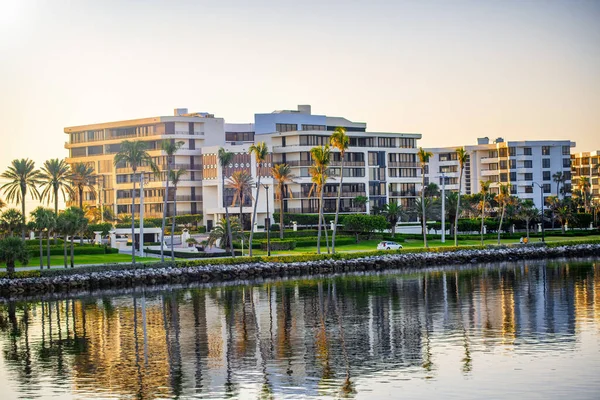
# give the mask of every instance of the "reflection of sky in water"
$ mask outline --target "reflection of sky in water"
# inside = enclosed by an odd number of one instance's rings
[[[578,398],[593,398],[600,390],[595,374],[600,366],[600,266],[587,263],[545,266],[541,263],[522,263],[503,268],[437,272],[420,275],[369,275],[172,291],[137,290],[135,298],[130,294],[40,302],[20,302],[0,305],[0,379],[8,383],[2,390],[2,398],[57,396],[71,398],[139,396],[143,398],[177,397],[221,398],[230,395],[239,398],[341,396],[362,398],[433,397],[455,398],[520,397],[562,398],[576,392]]]

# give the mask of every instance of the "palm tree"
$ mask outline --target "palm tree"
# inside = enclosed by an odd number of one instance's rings
[[[6,203],[1,199],[0,200],[0,209],[4,208],[5,206],[6,208]]]
[[[3,230],[8,231],[9,236],[13,236],[13,231],[19,229],[23,223],[23,218],[21,213],[17,209],[11,208],[2,213],[0,220]]]
[[[584,176],[580,176],[580,177],[577,184],[580,195],[583,201],[584,210],[587,214],[589,211],[589,207],[588,194],[589,194],[588,190],[591,186],[589,177]]]
[[[501,215],[497,235],[498,233],[497,243],[499,246],[501,239],[501,231],[506,209],[506,207],[511,201],[510,189],[511,185],[510,183],[506,184],[499,184],[499,193],[496,199],[497,199],[498,204],[501,208]]]
[[[177,170],[171,170],[170,172],[169,179],[173,185],[174,198],[173,207],[173,212],[171,232],[171,260],[173,264],[175,260],[174,253],[174,243],[175,221],[177,213],[177,204],[176,197],[177,187],[183,176],[188,171],[182,168]],[[141,244],[143,246],[143,238]]]
[[[220,241],[220,247],[225,249],[233,244],[228,242],[229,233],[227,232],[231,231],[234,240],[239,240],[244,238],[244,234],[241,226],[237,217],[234,216],[230,218],[231,226],[229,230],[227,227],[227,220],[223,218],[219,221],[209,235],[208,241],[208,245],[212,246],[218,241]]]
[[[54,203],[54,208],[55,218],[58,214],[58,208],[59,194],[62,194],[63,200],[67,200],[67,195],[72,198],[73,194],[73,191],[70,185],[71,175],[70,166],[64,160],[58,159],[51,159],[46,161],[41,168],[40,181],[40,187],[43,189],[41,195],[42,200],[46,199],[48,205],[52,200]]]
[[[458,246],[458,221],[461,211],[460,207],[460,203],[462,187],[462,181],[465,165],[469,158],[467,151],[462,147],[456,149],[457,157],[459,164],[460,171],[459,180],[459,185],[457,202],[455,219],[454,226],[454,242],[455,246]]]
[[[238,200],[239,202],[239,221],[243,229],[244,224],[243,211],[243,207],[245,200],[248,196],[252,196],[251,190],[254,185],[254,181],[250,173],[246,170],[233,172],[227,183],[230,186],[235,190],[235,194],[231,206],[233,207]]]
[[[177,152],[185,143],[182,141],[177,142],[169,140],[164,140],[161,145],[162,150],[167,156],[167,177],[169,177],[173,162],[174,156]],[[166,222],[168,203],[167,204],[169,193],[169,183],[170,179],[166,179],[165,188],[163,207],[163,212],[161,230],[161,249],[160,253],[161,257],[161,262],[164,262],[164,237]]]
[[[526,230],[527,238],[529,241],[530,226],[530,222],[536,218],[539,213],[534,204],[532,200],[528,199],[519,202],[518,212],[517,214],[519,218],[525,221],[526,225]]]
[[[557,209],[556,214],[556,216],[558,220],[561,225],[562,234],[565,234],[565,228],[567,223],[568,223],[572,216],[571,210],[569,206],[565,204],[566,205],[562,205]]]
[[[225,199],[225,194],[224,196],[225,188],[225,168],[231,164],[234,158],[234,154],[225,150],[222,146],[218,151],[218,155],[219,163],[221,167],[222,185],[223,194],[222,199],[225,210],[225,217],[227,221],[231,221],[230,220],[227,201],[226,203]],[[230,222],[226,226],[228,233],[230,248],[231,257],[235,257],[235,255],[232,244],[233,240],[232,239]],[[250,254],[251,256],[251,249]]]
[[[72,184],[74,187],[74,194],[77,196],[79,204],[79,208],[83,210],[83,194],[85,189],[88,189],[93,197],[95,196],[95,180],[94,167],[86,163],[75,163],[73,165],[70,179]]]
[[[446,220],[450,222],[450,227],[449,232],[453,235],[455,234],[454,223],[455,225],[457,210],[457,205],[459,193],[456,191],[446,191],[445,206]]]
[[[552,175],[553,180],[557,185],[557,197],[560,198],[560,186],[563,182],[564,183],[566,177],[564,176],[563,172],[559,171]]]
[[[254,155],[255,157],[257,173],[257,192],[255,197],[255,201],[251,223],[251,228],[249,240],[249,256],[252,256],[252,245],[254,229],[254,225],[256,224],[256,220],[257,208],[260,190],[260,181],[261,179],[260,166],[264,164],[267,158],[268,152],[267,146],[265,142],[260,142],[256,144],[249,147],[249,153]],[[271,227],[267,227],[268,230]]]
[[[424,242],[424,247],[428,247],[427,240],[427,233],[425,209],[425,191],[426,187],[425,182],[425,169],[430,159],[433,155],[433,153],[427,151],[420,147],[418,152],[418,156],[420,163],[422,175],[422,180],[421,201],[422,211],[421,215],[422,219],[422,226]]]
[[[552,229],[554,229],[555,222],[556,216],[556,211],[560,206],[562,203],[557,196],[550,196],[546,198],[546,203],[548,207],[552,212]]]
[[[329,145],[313,147],[310,151],[311,157],[313,161],[313,164],[310,168],[309,172],[313,178],[313,183],[316,184],[317,189],[317,193],[319,193],[319,210],[317,250],[317,254],[320,254],[320,247],[322,224],[322,219],[324,219],[324,194],[326,182],[328,178],[328,168],[330,161],[330,157],[331,151]]]
[[[324,227],[325,238],[327,251],[328,255],[330,252],[328,236],[326,226],[326,222],[322,210],[324,210],[324,203],[323,196],[321,196],[324,191],[327,179],[329,178],[327,174],[328,170],[324,170],[324,173],[322,168],[317,168],[313,166],[309,168],[309,173],[311,176],[311,181],[313,184],[311,188],[309,194],[309,198],[314,192],[318,200],[320,206],[318,212],[318,228]]]
[[[34,228],[38,231],[39,237],[40,266],[40,269],[43,269],[44,262],[43,255],[43,231],[47,229],[47,233],[48,243],[49,243],[51,229],[53,228],[55,219],[54,214],[52,210],[46,209],[40,206],[35,209],[31,214],[33,218],[34,222]],[[48,259],[48,268],[50,268],[50,263]]]
[[[397,223],[406,215],[406,211],[405,211],[403,206],[397,202],[391,202],[393,203],[386,204],[384,208],[384,214],[386,218],[391,225],[391,229],[392,237],[396,236],[395,235],[395,231]]]
[[[335,240],[337,229],[341,196],[343,179],[344,163],[344,159],[346,151],[349,147],[350,141],[348,136],[347,136],[345,128],[341,127],[336,127],[330,139],[330,143],[332,148],[337,149],[340,153],[341,164],[340,169],[340,182],[338,186],[338,190],[336,202],[336,209],[334,223],[334,230],[332,234],[332,253],[335,254]]]
[[[364,196],[356,196],[353,200],[353,202],[354,206],[361,209],[362,210],[364,206],[365,207],[369,200],[368,197]]]
[[[88,222],[84,215],[83,210],[77,207],[68,207],[63,213],[60,214],[59,219],[63,229],[65,244],[66,245],[67,234],[70,238],[70,262],[71,268],[74,268],[74,236],[77,234],[81,234],[87,227]],[[65,256],[66,258],[66,251]]]
[[[8,237],[0,240],[0,262],[5,262],[7,266],[7,272],[10,277],[15,273],[15,262],[18,261],[25,265],[29,260],[29,253],[25,244],[24,240],[14,237]]]
[[[485,210],[487,199],[488,194],[489,196],[489,191],[491,182],[489,181],[480,181],[480,186],[481,186],[480,190],[481,200],[481,232],[480,230],[481,236],[481,244],[483,247],[484,237],[484,228]]]
[[[287,164],[276,164],[271,170],[273,178],[277,184],[275,192],[280,204],[280,239],[284,239],[284,201],[286,189],[286,184],[292,182],[296,177],[292,172],[290,166]]]
[[[132,250],[132,263],[135,263],[135,198],[136,176],[137,168],[145,164],[149,165],[152,170],[155,174],[159,173],[158,168],[146,150],[145,143],[141,141],[128,141],[126,140],[121,143],[120,151],[114,156],[114,165],[127,163],[132,171],[132,182],[133,184],[131,192],[132,203],[131,206],[131,220]]]
[[[8,201],[17,203],[21,203],[22,227],[22,239],[25,240],[25,199],[28,189],[34,200],[40,197],[37,187],[40,182],[40,172],[35,169],[35,165],[33,161],[28,159],[17,159],[12,161],[11,165],[0,177],[10,180],[0,188],[5,192]]]

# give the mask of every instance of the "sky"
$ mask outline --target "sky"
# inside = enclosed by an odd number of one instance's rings
[[[571,139],[577,143],[576,151],[600,151],[600,0],[537,1],[379,0],[230,1],[90,0],[0,0],[0,170],[4,171],[12,159],[28,157],[40,165],[48,158],[66,157],[64,127],[169,114],[177,107],[213,113],[229,122],[252,122],[254,114],[294,108],[299,104],[311,104],[313,113],[345,117],[356,122],[366,122],[369,131],[416,132],[424,134],[419,146],[428,147],[474,144],[477,137],[503,137],[508,140]]]

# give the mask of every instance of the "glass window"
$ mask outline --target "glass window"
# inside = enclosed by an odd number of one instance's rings
[[[533,167],[532,162],[533,164],[532,160],[525,160],[524,163],[524,168],[531,168]]]
[[[542,159],[542,168],[550,168],[550,159],[546,158]]]
[[[544,181],[548,181],[552,179],[551,178],[550,171],[543,171],[543,179]]]
[[[517,173],[515,172],[510,172],[510,181],[512,182],[516,182],[517,180]]]
[[[282,132],[297,131],[298,129],[298,125],[296,124],[283,124],[277,123],[276,126],[276,131],[278,132]]]
[[[312,130],[321,131],[325,131],[325,125],[318,125],[302,124],[302,130],[305,131]]]
[[[533,179],[533,174],[531,173],[525,173],[524,176],[524,180],[527,181],[532,181]]]
[[[524,147],[523,150],[524,151],[524,155],[532,155],[532,148],[530,147]]]
[[[542,146],[542,155],[550,155],[550,146]]]
[[[562,146],[562,155],[569,155],[570,153],[570,146]]]
[[[512,157],[516,156],[516,147],[511,147],[507,148],[509,149],[509,155]]]
[[[549,184],[543,184],[543,192],[546,193],[551,193],[551,184],[547,183]]]
[[[570,168],[571,164],[571,162],[570,158],[563,158],[563,168]]]
[[[510,161],[509,159],[509,163],[510,169],[516,169],[516,166],[517,164],[515,159],[511,159]]]

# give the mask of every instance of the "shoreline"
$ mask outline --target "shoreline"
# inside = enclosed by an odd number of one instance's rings
[[[600,256],[600,244],[577,244],[552,247],[533,246],[484,249],[463,249],[452,251],[406,253],[402,252],[345,259],[330,259],[294,262],[252,262],[233,264],[146,268],[73,273],[64,275],[23,278],[0,278],[0,298],[7,299],[17,296],[31,296],[62,292],[92,292],[109,289],[144,287],[197,282],[204,283],[215,283],[262,278],[276,278],[300,276],[320,276],[344,273],[392,270],[423,269],[434,266],[450,265],[463,265],[509,261]]]

